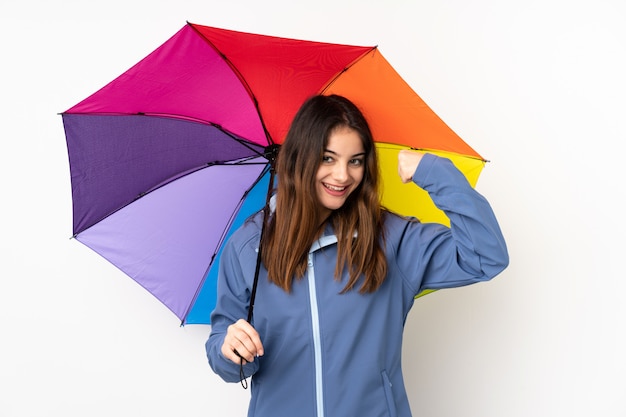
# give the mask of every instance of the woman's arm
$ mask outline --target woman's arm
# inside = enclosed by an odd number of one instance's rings
[[[439,289],[466,285],[491,279],[505,269],[509,262],[509,258],[505,241],[495,216],[487,200],[471,187],[464,175],[447,159],[430,154],[425,154],[409,151],[400,151],[398,170],[403,181],[412,181],[428,192],[437,207],[444,211],[450,220],[450,227],[436,224],[409,223],[398,249],[398,262],[411,281],[415,283],[417,294],[425,289]]]

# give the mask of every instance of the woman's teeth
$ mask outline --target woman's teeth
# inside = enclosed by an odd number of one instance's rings
[[[324,183],[324,186],[330,190],[335,191],[342,191],[346,189],[346,187],[339,187]]]

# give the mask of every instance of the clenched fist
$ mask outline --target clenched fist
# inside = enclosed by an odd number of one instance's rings
[[[401,150],[398,155],[398,173],[403,183],[407,183],[412,181],[412,178],[423,156],[423,152],[408,150]]]

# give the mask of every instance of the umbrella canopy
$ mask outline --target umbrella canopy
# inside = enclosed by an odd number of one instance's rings
[[[164,44],[94,94],[62,113],[68,148],[72,188],[74,237],[117,266],[167,306],[184,324],[207,323],[215,302],[218,259],[223,242],[248,216],[262,208],[271,187],[269,163],[285,136],[291,121],[301,104],[313,94],[340,94],[353,101],[369,120],[379,153],[383,184],[382,203],[389,209],[427,221],[448,222],[444,214],[436,208],[426,193],[416,187],[405,188],[397,176],[397,152],[404,148],[419,149],[450,157],[474,186],[485,160],[451,130],[395,71],[376,47],[353,46],[292,39],[232,31],[188,23]]]

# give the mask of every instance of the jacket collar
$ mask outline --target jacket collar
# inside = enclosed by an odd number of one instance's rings
[[[312,253],[318,250],[337,243],[338,239],[331,226],[327,224],[324,231],[322,236],[315,241],[314,241],[309,250],[309,253]],[[269,203],[270,212],[273,214],[275,212],[276,204],[276,196],[275,194],[271,196]],[[357,234],[355,231],[354,236],[356,239]]]

